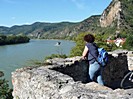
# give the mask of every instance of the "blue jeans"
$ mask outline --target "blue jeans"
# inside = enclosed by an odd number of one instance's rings
[[[93,64],[90,64],[89,69],[89,77],[91,81],[94,81],[94,77],[96,77],[97,81],[100,85],[104,85],[104,83],[102,77],[102,72],[103,70],[98,63],[98,62],[95,61]]]

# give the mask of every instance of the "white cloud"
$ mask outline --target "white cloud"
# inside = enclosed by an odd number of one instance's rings
[[[85,0],[70,0],[80,9],[85,9],[86,8],[85,4]]]

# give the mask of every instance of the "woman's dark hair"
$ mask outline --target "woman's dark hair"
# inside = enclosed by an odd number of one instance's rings
[[[95,38],[92,34],[88,34],[84,36],[84,41],[88,42],[89,43],[93,43],[95,39]]]

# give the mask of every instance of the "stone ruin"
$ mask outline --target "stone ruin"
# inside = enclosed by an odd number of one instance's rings
[[[127,57],[126,53],[112,53],[114,54],[109,54],[109,58],[108,65],[104,68],[103,75],[104,81],[106,85],[107,86],[113,89],[118,88],[120,88],[120,83],[125,74],[129,71],[128,66]],[[81,81],[83,83],[88,83],[88,70],[89,66],[88,65],[88,61],[84,60],[77,61],[82,57],[78,57],[80,58],[72,64],[67,64],[67,60],[68,61],[70,61],[70,57],[69,59],[65,59],[66,61],[66,63],[65,63],[61,65],[58,59],[53,60],[52,59],[53,63],[57,63],[56,62],[62,66],[57,67],[59,66],[55,67],[51,68],[51,69],[62,73],[68,75],[74,79],[74,81]]]
[[[52,59],[47,60],[48,63],[52,64],[52,65],[29,67],[18,69],[14,72],[12,74],[13,94],[14,99],[97,99],[101,98],[106,99],[113,99],[111,98],[117,99],[115,98],[120,99],[125,98],[130,99],[133,95],[133,89],[127,90],[121,89],[120,87],[120,83],[125,74],[129,71],[128,63],[127,58],[127,52],[118,52],[120,51],[113,53],[109,53],[109,60],[108,64],[104,69],[103,75],[104,77],[104,81],[106,82],[106,86],[102,86],[98,84],[95,82],[88,82],[87,77],[88,79],[88,73],[87,75],[88,69],[88,65],[87,61],[83,60],[80,60],[81,57],[77,57],[62,59],[58,58]]]

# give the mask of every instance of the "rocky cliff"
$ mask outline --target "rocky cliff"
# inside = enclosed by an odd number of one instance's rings
[[[106,86],[102,86],[98,84],[95,82],[87,82],[87,72],[88,68],[87,61],[83,60],[79,60],[81,57],[68,58],[64,59],[52,59],[46,61],[53,64],[52,65],[29,67],[18,69],[12,73],[13,93],[14,99],[100,99],[128,99],[132,99],[133,95],[133,89],[123,90],[125,89],[120,89],[119,85],[121,80],[125,74],[128,70],[127,53],[129,52],[125,51],[121,52],[119,51],[111,53],[110,52],[109,59],[110,60],[103,73],[105,82],[106,82]]]
[[[121,6],[121,2],[118,0],[113,0],[113,2],[111,2],[109,6],[105,9],[100,18],[100,23],[101,27],[105,27],[109,26],[115,21],[117,21],[117,27],[118,29],[120,24],[121,20],[120,22],[121,18],[120,20],[121,16],[121,9],[122,11]]]

